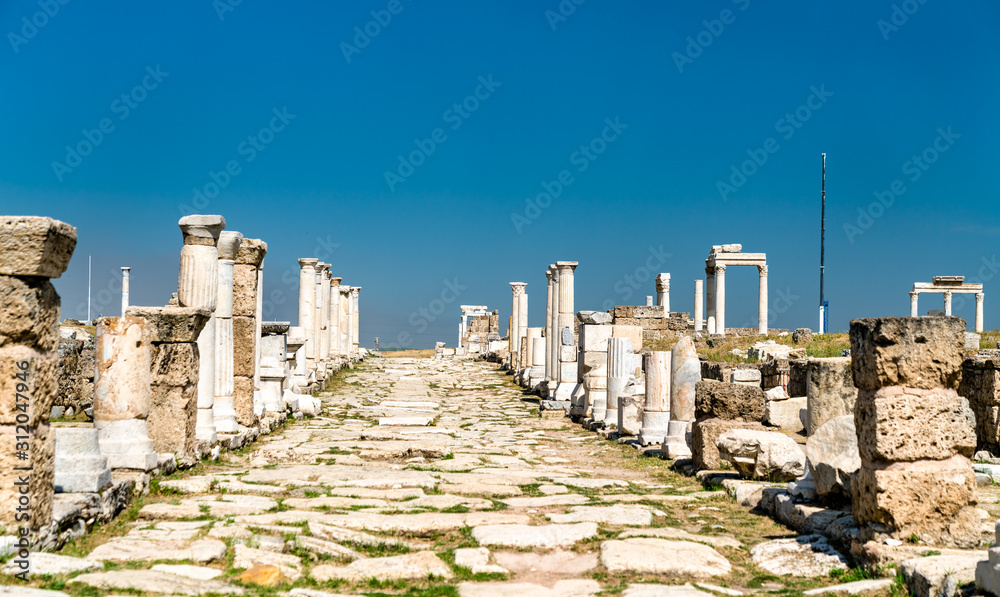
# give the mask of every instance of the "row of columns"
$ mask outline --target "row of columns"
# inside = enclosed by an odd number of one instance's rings
[[[727,267],[726,263],[706,267],[707,291],[707,330],[709,334],[725,335],[725,274]],[[759,276],[758,301],[758,334],[766,336],[768,328],[768,288],[767,283],[768,265],[757,265]],[[696,283],[695,294],[696,313],[701,305],[701,292],[700,285]],[[696,331],[700,331],[698,324],[699,317],[696,317]]]
[[[975,332],[982,333],[983,329],[983,317],[984,293],[975,293],[976,306],[975,309]],[[919,317],[918,300],[920,292],[910,291],[910,317]],[[950,291],[943,291],[944,312],[945,316],[952,316],[952,303],[953,293]]]
[[[358,303],[361,288],[342,285],[342,278],[330,275],[331,264],[321,262],[315,258],[302,258],[298,260],[300,268],[299,283],[298,327],[304,332],[305,367],[310,382],[321,382],[327,378],[332,366],[342,363],[352,363],[360,358]]]

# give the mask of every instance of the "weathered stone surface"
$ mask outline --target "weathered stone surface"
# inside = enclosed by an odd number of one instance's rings
[[[840,495],[848,497],[851,495],[851,479],[861,466],[853,415],[846,415],[829,420],[812,434],[807,441],[805,450],[816,492],[820,495]]]
[[[597,552],[591,551],[583,553],[567,550],[557,549],[541,553],[537,552],[515,551],[497,551],[493,553],[493,557],[499,565],[514,574],[519,576],[531,573],[541,573],[547,578],[563,576],[576,576],[583,575],[597,568],[599,564]]]
[[[296,556],[289,554],[275,553],[238,544],[234,548],[234,559],[232,564],[234,568],[250,569],[259,565],[265,565],[277,567],[285,577],[293,582],[301,577],[301,560]]]
[[[256,319],[249,317],[233,316],[233,341],[234,375],[253,378],[255,371],[255,349]]]
[[[916,558],[904,561],[899,567],[906,581],[910,594],[916,597],[956,597],[962,594],[960,590],[961,585],[976,582],[976,566],[988,557],[986,552],[978,551],[963,555],[940,555]]]
[[[486,548],[463,548],[454,550],[454,560],[456,566],[467,568],[474,574],[508,574],[507,570],[501,566],[490,563],[490,551]]]
[[[178,565],[158,564],[151,567],[151,570],[162,572],[196,580],[210,580],[222,576],[223,571],[218,569],[198,566],[186,565]]]
[[[965,323],[960,317],[925,317],[911,318],[889,317],[851,320],[850,330],[852,369],[854,385],[861,390],[875,391],[885,386],[902,386],[921,389],[958,389],[963,355]]]
[[[29,558],[29,574],[34,575],[50,575],[69,574],[79,572],[84,572],[97,569],[103,569],[103,563],[89,558],[81,558],[43,552],[31,552]],[[0,569],[3,574],[12,575],[24,572],[16,562],[10,561]]]
[[[804,415],[808,407],[808,397],[798,397],[781,400],[771,400],[766,403],[764,421],[767,425],[787,431],[797,432],[804,430]]]
[[[180,459],[195,452],[195,432],[197,413],[197,382],[182,387],[160,386],[152,388],[150,408],[150,412],[147,422],[148,434],[157,453],[171,453]]]
[[[148,570],[117,570],[113,571],[85,574],[71,579],[71,583],[81,583],[104,590],[124,590],[135,591],[141,594],[174,594],[194,596],[208,594],[224,594],[243,595],[244,589],[216,580],[196,580],[164,572]]]
[[[716,441],[722,459],[730,462],[744,477],[774,481],[791,481],[805,474],[805,456],[796,442],[789,437],[780,433],[742,429],[735,429],[723,433]]]
[[[807,434],[812,434],[827,421],[835,417],[852,414],[858,390],[854,387],[851,366],[851,359],[847,357],[834,357],[832,358],[811,358],[807,360],[807,371],[805,393],[807,397],[807,418],[806,422]]]
[[[193,341],[183,343],[154,343],[151,350],[151,385],[163,387],[183,387],[197,384],[199,360],[200,357],[197,346]]]
[[[0,347],[15,344],[33,348],[43,352],[55,350],[59,342],[58,321],[60,310],[60,298],[49,280],[42,278],[24,278],[0,275]]]
[[[695,466],[700,469],[714,470],[719,468],[722,461],[716,443],[719,436],[732,429],[747,429],[763,431],[768,431],[760,422],[731,421],[714,418],[697,420],[692,427],[691,438],[691,449]]]
[[[834,569],[846,569],[849,565],[848,560],[828,543],[822,535],[810,535],[789,539],[780,539],[759,544],[751,550],[751,558],[756,566],[772,574],[780,576],[815,577],[826,576]]]
[[[882,460],[891,462],[930,459],[944,460],[958,454],[971,458],[976,448],[975,419],[967,401],[953,390],[934,389],[930,390],[890,386],[874,391],[860,391],[854,414],[862,458],[872,461]]]
[[[601,584],[594,580],[574,579],[558,581],[551,587],[528,583],[479,583],[465,582],[460,584],[458,588],[460,597],[588,597],[596,594],[602,590]]]
[[[831,594],[839,594],[856,595],[886,591],[894,584],[894,580],[890,578],[857,581],[804,591],[804,595],[811,596]]]
[[[369,558],[355,561],[345,567],[326,565],[318,565],[313,568],[310,575],[315,581],[324,582],[335,579],[344,579],[357,582],[374,578],[381,581],[416,580],[434,577],[444,579],[452,578],[453,574],[449,566],[432,551],[422,551],[414,553],[380,558]]]
[[[258,270],[254,266],[237,263],[234,266],[234,283],[233,316],[256,317],[256,297],[258,277]]]
[[[0,425],[26,425],[33,427],[48,422],[57,390],[59,369],[59,358],[56,352],[39,352],[26,346],[9,345],[0,348]],[[27,362],[27,368],[22,370],[19,365]]]
[[[620,505],[616,506],[574,506],[569,513],[561,514],[546,514],[550,520],[557,523],[594,522],[613,525],[636,526],[648,526],[652,524],[652,514],[647,506],[631,506]]]
[[[974,506],[977,502],[977,488],[970,461],[961,455],[948,460],[932,461],[902,462],[879,466],[864,462],[852,482],[852,507],[854,518],[859,526],[878,525],[898,539],[907,539],[914,534],[927,544],[954,545],[960,547],[975,547],[980,542],[979,517]]]
[[[0,275],[13,276],[30,276],[46,278],[59,278],[66,269],[76,246],[77,236],[77,229],[69,224],[47,217],[25,216],[0,216]]]
[[[732,570],[728,560],[711,547],[697,543],[650,538],[632,538],[623,540],[605,541],[601,546],[601,562],[610,574],[628,573],[665,575],[704,578],[728,574]]]
[[[696,383],[696,418],[713,417],[725,420],[762,421],[766,410],[762,388],[743,385],[720,382],[712,380],[704,380]]]
[[[113,540],[97,547],[88,555],[90,559],[102,561],[106,560],[119,562],[140,561],[171,560],[189,560],[202,563],[214,561],[223,557],[226,550],[225,543],[212,539],[204,539],[193,541],[167,540],[159,541],[138,540],[123,538]]]
[[[742,547],[741,543],[731,536],[725,535],[701,535],[692,533],[673,527],[662,527],[658,528],[636,529],[625,530],[619,534],[619,538],[644,537],[650,537],[688,541],[702,543],[716,547],[720,547],[724,546],[738,548]]]
[[[27,597],[69,597],[66,593],[59,591],[55,591],[24,586],[20,581],[15,585],[0,585],[0,596]]]
[[[579,541],[597,536],[598,524],[591,522],[585,522],[576,524],[557,524],[538,526],[532,526],[517,524],[486,525],[473,528],[472,536],[481,546],[492,546],[517,547],[550,549],[560,547],[570,547]]]
[[[793,342],[797,344],[802,343],[807,343],[811,341],[813,336],[812,331],[808,328],[797,328],[792,332],[791,337]]]
[[[0,487],[0,504],[16,504],[23,494],[13,484],[19,481],[17,467],[31,466],[31,471],[27,494],[31,504],[31,518],[27,525],[35,532],[48,526],[52,519],[54,488],[54,462],[55,446],[54,435],[47,423],[29,429],[30,443],[29,460],[18,459],[17,434],[23,434],[23,428],[19,430],[16,426],[0,426],[0,469],[3,473],[5,482]],[[12,529],[19,528],[24,521],[17,521],[15,508],[0,508],[0,525]]]
[[[197,341],[198,336],[213,313],[208,309],[172,306],[158,307],[130,306],[126,311],[126,317],[141,317],[147,320],[151,343],[192,343]]]
[[[234,407],[237,414],[237,420],[239,424],[245,427],[251,427],[257,425],[258,418],[254,411],[254,398],[253,377],[248,377],[238,376],[234,378]]]
[[[988,450],[992,453],[1000,453],[1000,359],[977,357],[966,357],[963,363],[961,381],[958,392],[962,396],[968,399],[970,406],[974,413],[976,422],[976,432],[978,449]]]

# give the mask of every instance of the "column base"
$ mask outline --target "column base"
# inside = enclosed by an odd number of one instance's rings
[[[570,416],[578,416],[583,417],[586,413],[587,408],[586,399],[586,390],[584,384],[577,384],[571,396]]]
[[[207,408],[198,408],[195,436],[197,440],[213,444],[217,441],[217,435],[214,423],[214,414],[212,406]]]
[[[616,404],[613,409],[610,405],[611,400],[610,395],[607,401],[609,405],[605,411],[605,415],[603,419],[604,428],[617,427],[618,423],[618,409]]]
[[[669,412],[658,412],[644,411],[642,417],[642,427],[638,437],[641,445],[645,445],[662,444],[666,437],[669,421]]]
[[[158,456],[148,435],[146,419],[130,419],[105,423],[98,430],[98,441],[102,455],[107,458],[107,466],[111,469],[130,469],[148,471],[156,468],[158,461]]]
[[[571,402],[574,395],[578,388],[582,387],[582,384],[567,382],[559,382],[555,390],[551,395],[554,400]]]
[[[668,422],[667,431],[667,436],[664,440],[661,450],[669,459],[691,458],[693,454],[690,447],[691,427],[691,422],[673,420]]]
[[[107,458],[101,455],[97,430],[92,427],[66,427],[52,426],[55,437],[54,486],[56,493],[77,493],[81,492],[96,493],[101,491],[111,483],[111,472],[107,464]]]
[[[235,397],[231,395],[229,396],[216,396],[213,408],[213,415],[215,428],[217,433],[233,434],[238,433],[239,429],[235,409]]]

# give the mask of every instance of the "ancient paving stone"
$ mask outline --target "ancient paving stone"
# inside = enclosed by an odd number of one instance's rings
[[[472,528],[472,536],[480,545],[487,546],[516,547],[550,549],[558,547],[570,547],[579,541],[597,536],[598,524],[591,522],[586,522],[575,524],[556,524],[537,526],[531,526],[520,524],[485,525]]]
[[[102,561],[106,560],[119,562],[169,560],[189,560],[202,563],[210,562],[222,558],[226,550],[225,543],[212,539],[204,539],[192,541],[168,540],[143,540],[127,539],[115,539],[97,547],[89,554],[88,558]]]
[[[830,594],[844,594],[855,595],[885,591],[894,583],[893,579],[881,579],[865,580],[818,588],[805,591],[804,595],[810,596]]]
[[[314,567],[310,574],[313,579],[322,582],[337,579],[361,581],[373,578],[381,581],[425,579],[429,577],[448,579],[454,577],[450,567],[432,551],[423,551],[410,554],[380,558],[371,558],[358,560],[345,567],[341,567],[323,564]]]
[[[493,551],[493,558],[499,565],[517,575],[525,575],[531,573],[541,573],[547,578],[552,578],[564,576],[581,576],[597,568],[599,564],[597,552],[581,553],[557,549],[543,553],[514,551]]]
[[[556,582],[550,587],[528,583],[463,583],[459,585],[459,597],[523,597],[529,595],[533,597],[587,597],[595,594],[601,590],[601,586],[596,580],[564,580]]]
[[[104,590],[127,590],[136,591],[142,594],[152,593],[157,594],[177,594],[194,596],[208,594],[217,594],[240,595],[244,594],[244,589],[216,580],[198,580],[164,572],[148,570],[119,570],[115,571],[85,574],[71,579],[72,584],[81,583]]]
[[[31,575],[49,575],[68,574],[78,572],[84,572],[97,569],[103,569],[103,563],[91,558],[80,558],[43,552],[32,552],[29,557]],[[24,572],[15,562],[11,561],[4,565],[0,570],[3,574],[12,575]]]
[[[0,585],[0,596],[25,597],[69,597],[65,592],[40,589],[24,586],[20,582],[15,585]]]
[[[237,544],[234,548],[233,568],[249,569],[259,565],[268,565],[277,567],[285,577],[293,581],[301,577],[301,561],[299,557],[293,555],[269,552]]]
[[[455,565],[467,568],[474,574],[488,574],[492,573],[507,574],[508,572],[505,568],[489,563],[490,559],[490,551],[486,548],[464,548],[455,550],[454,555]]]
[[[512,508],[535,508],[562,505],[574,505],[587,503],[591,500],[585,496],[578,494],[564,494],[539,497],[531,497],[509,498],[502,501]]]
[[[653,516],[649,508],[645,506],[580,506],[572,508],[570,512],[565,514],[545,514],[552,522],[561,523],[584,522],[595,522],[612,525],[633,526],[648,526],[652,524]]]
[[[729,561],[711,547],[698,543],[650,538],[631,538],[622,540],[605,541],[601,546],[601,562],[610,573],[662,574],[703,578],[728,574],[732,568]]]
[[[187,565],[176,565],[156,564],[150,570],[186,577],[196,580],[210,580],[218,577],[222,575],[223,571],[214,568],[202,567]]]
[[[622,593],[623,597],[703,597],[708,594],[689,584],[681,585],[639,584],[632,584]]]
[[[663,527],[665,528],[642,529],[626,530],[619,534],[619,538],[644,537],[653,537],[698,542],[717,547],[725,546],[739,548],[742,544],[737,540],[730,536],[718,535],[701,535],[692,533],[679,529],[671,527]]]
[[[780,539],[759,544],[751,550],[751,558],[758,567],[771,573],[780,576],[816,577],[829,575],[832,569],[846,569],[849,565],[848,560],[828,543],[822,535],[810,535],[791,539]]]

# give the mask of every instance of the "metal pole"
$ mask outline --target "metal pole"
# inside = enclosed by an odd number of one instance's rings
[[[824,293],[825,255],[825,171],[826,153],[822,153],[822,170],[821,193],[821,243],[820,266],[820,294],[819,301],[821,317],[820,333],[826,333],[824,312],[825,310]]]
[[[92,256],[88,256],[88,290],[87,313],[87,325],[90,325],[91,321],[91,284],[92,262]]]

